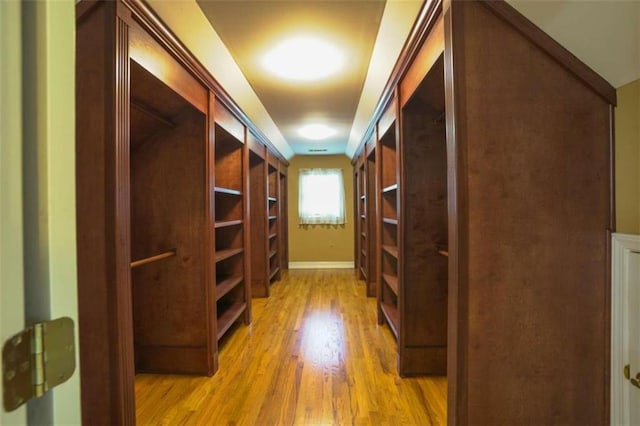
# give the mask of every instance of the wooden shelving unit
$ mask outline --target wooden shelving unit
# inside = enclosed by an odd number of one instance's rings
[[[379,201],[380,263],[378,270],[379,321],[388,323],[398,342],[398,371],[402,376],[432,374],[446,374],[447,326],[447,259],[440,252],[447,244],[447,210],[446,147],[444,122],[440,118],[444,109],[443,78],[443,63],[440,57],[418,87],[413,97],[400,108],[397,97],[393,98],[378,123],[379,140],[378,145]]]
[[[280,279],[281,262],[280,250],[282,235],[280,197],[280,185],[279,160],[271,152],[267,152],[267,203],[268,225],[268,232],[271,238],[268,238],[268,248],[267,246],[268,259],[269,281],[272,282]]]
[[[211,374],[215,363],[215,343],[207,334],[209,313],[208,304],[207,250],[203,250],[204,240],[209,228],[206,194],[206,116],[180,95],[172,90],[135,60],[130,60],[130,127],[129,134],[130,200],[130,268],[133,324],[134,362],[136,372]]]
[[[364,151],[358,158],[356,165],[356,189],[355,193],[356,199],[356,213],[360,218],[357,225],[356,232],[361,237],[356,239],[358,278],[367,282],[367,272],[369,268],[369,262],[367,257],[368,239],[368,225],[367,196],[366,175],[364,157]]]
[[[279,226],[279,245],[278,250],[280,269],[284,270],[288,269],[289,258],[288,245],[288,178],[286,165],[281,161],[279,161],[278,173],[279,175],[279,194],[280,200],[278,204]]]
[[[369,297],[376,297],[378,284],[377,281],[377,267],[378,257],[376,253],[376,249],[378,234],[378,230],[377,202],[378,196],[376,182],[376,132],[366,141],[363,151],[364,161],[364,181],[366,197],[364,209],[368,218],[365,229],[366,237],[363,246],[368,255],[367,257],[366,286],[366,295]]]
[[[267,198],[267,165],[266,158],[267,152],[266,147],[257,140],[253,135],[249,134],[247,143],[249,148],[249,168],[251,223],[250,233],[251,245],[251,281],[252,297],[268,297],[270,293],[269,276],[269,261],[267,256],[269,244],[268,240],[269,222],[267,217],[268,211],[268,203],[273,202]]]
[[[425,2],[419,21],[378,104],[369,128],[377,127],[375,158],[377,188],[378,273],[379,321],[388,324],[398,343],[398,370],[401,376],[449,373],[449,422],[468,424],[507,424],[608,423],[608,380],[601,375],[609,366],[609,249],[606,236],[614,227],[611,199],[612,133],[610,118],[616,90],[504,2]],[[364,139],[351,162],[356,168],[361,154]],[[514,397],[511,389],[528,389]],[[564,389],[562,401],[558,403],[558,389]],[[540,370],[549,374],[522,374]]]
[[[214,253],[216,308],[216,339],[220,340],[236,321],[242,317],[246,325],[251,322],[250,299],[249,269],[248,262],[250,254],[247,249],[248,213],[245,206],[248,195],[248,153],[245,142],[245,127],[223,106],[216,103],[214,127],[215,134],[214,145],[214,176],[215,186],[213,190],[215,211],[214,238]]]
[[[380,188],[377,199],[378,204],[377,210],[381,214],[377,217],[379,233],[379,246],[377,252],[378,267],[377,271],[378,319],[379,324],[387,323],[398,340],[400,336],[400,300],[398,290],[398,283],[401,271],[399,265],[398,210],[400,206],[398,195],[398,145],[396,123],[396,102],[389,104],[386,111],[378,124],[378,134],[380,135],[377,147],[377,188]]]

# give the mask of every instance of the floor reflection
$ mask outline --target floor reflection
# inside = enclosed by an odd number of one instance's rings
[[[302,340],[302,352],[306,361],[317,367],[335,367],[342,363],[344,358],[344,330],[342,320],[336,315],[329,312],[315,312],[305,319],[302,330],[303,335]]]

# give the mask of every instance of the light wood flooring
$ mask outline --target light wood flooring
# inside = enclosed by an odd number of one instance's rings
[[[361,425],[425,425],[446,423],[446,395],[447,381],[445,377],[401,378],[397,375],[395,340],[388,327],[377,325],[375,299],[364,297],[364,283],[355,279],[353,270],[294,270],[283,273],[282,280],[273,284],[270,299],[253,299],[253,322],[249,327],[239,323],[222,345],[219,354],[219,371],[212,377],[178,376],[142,374],[135,376],[137,424],[283,425]]]

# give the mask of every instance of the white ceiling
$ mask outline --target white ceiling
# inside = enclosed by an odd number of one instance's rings
[[[328,153],[343,152],[352,157],[362,137],[378,99],[419,10],[421,0],[388,0],[379,18],[380,1],[356,0],[362,7],[361,19],[348,7],[340,9],[341,0],[255,1],[240,0],[232,1],[211,0],[213,5],[203,3],[204,13],[195,0],[148,0],[150,5],[217,80],[252,120],[272,142],[285,158],[307,153],[310,146],[319,147],[323,142],[308,143],[296,135],[295,122],[309,116],[342,117],[333,121],[341,123],[338,137],[325,144]],[[335,98],[342,104],[300,101],[312,91],[316,97],[322,95],[322,85],[312,88],[298,86],[298,93],[290,87],[283,89],[283,83],[260,77],[263,73],[252,59],[248,43],[260,44],[269,37],[261,36],[278,27],[272,23],[292,12],[304,13],[304,7],[321,9],[345,28],[344,22],[351,22],[357,39],[353,44],[362,51],[353,58],[359,62],[352,68],[360,70],[358,76],[351,76],[349,88]],[[561,0],[539,1],[507,0],[513,6],[617,88],[640,77],[640,1],[594,0]],[[366,27],[374,25],[379,19],[380,23],[372,50],[370,46],[375,30],[367,31]],[[206,14],[219,13],[227,17],[207,19]],[[245,18],[252,23],[236,29]],[[329,100],[333,93],[326,92],[324,96]],[[213,29],[211,22],[215,23],[219,33]]]

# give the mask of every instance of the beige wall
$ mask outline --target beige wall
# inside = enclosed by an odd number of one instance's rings
[[[615,173],[616,209],[616,226],[617,232],[626,233],[640,234],[640,79],[617,89],[618,104],[615,115]]]
[[[353,195],[353,173],[350,161],[345,155],[309,156],[298,155],[292,158],[288,170],[289,255],[290,262],[312,262],[329,261],[338,262],[353,261],[354,244]],[[345,198],[347,218],[345,225],[298,225],[298,171],[302,168],[342,168],[345,187]]]

